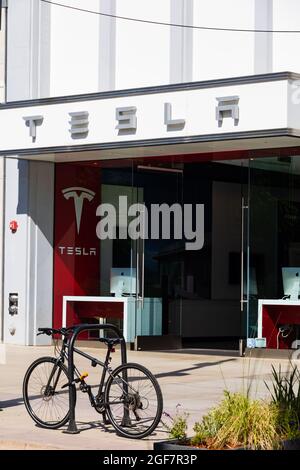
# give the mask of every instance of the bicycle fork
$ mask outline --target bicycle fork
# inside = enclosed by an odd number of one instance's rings
[[[61,371],[60,364],[63,362],[59,359],[58,359],[51,372],[44,392],[45,396],[49,396],[51,393],[55,391],[61,374]],[[54,377],[57,370],[58,368],[58,372],[52,386],[51,387],[51,383]]]

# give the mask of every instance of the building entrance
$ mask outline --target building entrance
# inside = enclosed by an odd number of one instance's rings
[[[128,159],[105,162],[88,162],[56,165],[55,254],[54,289],[54,323],[57,328],[62,322],[62,304],[64,296],[79,296],[67,303],[66,324],[72,324],[80,321],[99,322],[110,321],[127,330],[127,340],[132,342],[136,335],[175,335],[181,338],[184,346],[238,348],[238,339],[245,335],[246,317],[244,306],[246,298],[246,252],[244,248],[247,222],[245,193],[248,183],[248,161],[215,161],[187,162],[171,160],[149,162]],[[99,297],[99,301],[87,302],[86,296]]]

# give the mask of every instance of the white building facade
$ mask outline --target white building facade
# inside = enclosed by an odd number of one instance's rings
[[[261,335],[267,338],[267,347],[276,347],[272,328],[281,324],[294,323],[288,340],[281,339],[280,347],[289,348],[298,338],[298,306],[286,311],[284,320],[278,323],[278,313],[265,308],[263,321],[258,314],[259,299],[281,299],[286,292],[281,269],[300,267],[300,159],[300,110],[298,96],[300,62],[297,45],[300,34],[286,32],[296,29],[300,6],[296,0],[239,0],[197,2],[192,0],[88,0],[65,0],[58,2],[35,0],[6,0],[6,57],[0,54],[0,68],[5,69],[6,102],[0,107],[1,138],[0,151],[5,158],[4,235],[2,338],[4,342],[30,345],[46,339],[35,335],[39,326],[70,324],[83,321],[112,321],[120,324],[129,343],[138,336],[152,335],[181,338],[184,346],[237,347],[239,339]],[[120,221],[124,215],[117,203],[120,196],[126,196],[130,204],[142,203],[147,207],[159,204],[204,204],[204,245],[196,252],[184,250],[184,240],[147,240],[142,243],[126,239],[100,241],[96,238],[97,206],[103,202],[115,205]],[[114,300],[111,284],[113,269],[123,271],[134,277],[135,288]],[[88,132],[74,136],[70,130],[71,113],[86,113]],[[72,205],[88,188],[93,194],[91,203],[84,202],[80,228]],[[134,126],[116,130],[122,112],[134,114],[137,119]],[[72,299],[63,319],[63,299],[66,295]],[[83,297],[99,298],[97,302],[83,303]],[[71,200],[64,196],[70,188],[76,191]],[[261,331],[259,321],[265,322]]]
[[[1,12],[1,18],[0,41],[0,103],[5,103],[5,56],[6,44],[5,40],[6,36],[5,32],[6,30],[6,11],[4,6],[4,2],[2,2],[0,10]],[[3,237],[4,211],[4,161],[2,157],[0,160],[0,222],[1,229],[0,232],[0,253],[1,265],[3,265],[3,246],[4,242]],[[0,293],[2,299],[3,297],[3,269],[1,269],[0,277],[1,281]],[[3,326],[3,306],[1,302],[0,311],[1,311],[0,318],[0,327],[1,333]]]

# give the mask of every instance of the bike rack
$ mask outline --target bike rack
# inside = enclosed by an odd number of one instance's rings
[[[121,352],[121,361],[122,365],[127,363],[127,358],[126,343],[124,338],[120,330],[115,325],[109,324],[96,325],[86,324],[80,324],[74,328],[70,337],[67,342],[68,350],[68,369],[69,391],[69,399],[70,415],[69,422],[67,430],[63,431],[64,433],[73,434],[77,434],[81,432],[78,430],[75,418],[75,407],[76,403],[75,399],[76,391],[76,387],[74,381],[74,345],[77,338],[80,333],[84,331],[93,330],[111,330],[115,332],[117,336],[120,340]]]

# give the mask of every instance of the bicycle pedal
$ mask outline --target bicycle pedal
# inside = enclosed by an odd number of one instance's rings
[[[103,424],[106,425],[110,425],[111,423],[111,422],[106,416],[104,417],[103,415]]]

